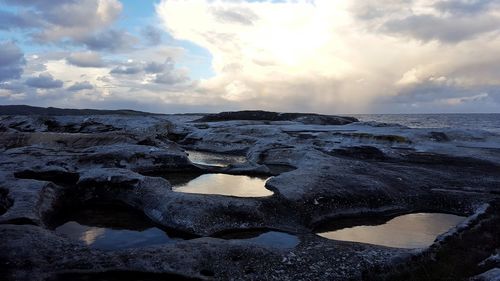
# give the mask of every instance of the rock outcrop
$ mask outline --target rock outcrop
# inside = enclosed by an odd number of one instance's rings
[[[494,258],[500,248],[500,136],[489,132],[451,129],[412,129],[392,124],[360,123],[354,118],[312,114],[278,113],[258,111],[229,112],[212,115],[184,115],[110,114],[79,115],[75,112],[49,115],[9,115],[0,117],[0,269],[0,276],[6,280],[162,280],[170,278],[186,280],[423,280],[430,275],[432,280],[447,280],[450,275],[455,280],[493,280],[499,266]],[[159,228],[180,233],[187,239],[168,244],[110,251],[96,249],[58,234],[52,221],[61,214],[91,205],[118,203],[145,215]],[[385,217],[421,211],[452,213],[469,217],[466,221],[438,238],[430,248],[418,250],[399,249],[360,243],[329,240],[315,234],[317,227],[338,220]],[[250,198],[183,193],[173,190],[173,179],[180,176],[189,178],[206,173],[273,176],[265,185],[275,193],[271,196]],[[225,240],[219,237],[223,233],[241,232],[246,230],[281,231],[297,237],[301,242],[290,250],[255,244],[244,239]],[[184,149],[236,155],[247,159],[224,167],[193,163]]]

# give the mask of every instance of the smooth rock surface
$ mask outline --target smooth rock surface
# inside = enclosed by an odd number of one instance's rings
[[[429,273],[436,280],[465,280],[495,269],[496,263],[481,263],[495,255],[500,247],[500,135],[479,130],[441,129],[412,129],[397,125],[359,122],[353,118],[318,115],[256,112],[225,113],[217,115],[153,115],[122,112],[88,115],[87,111],[44,115],[27,115],[24,110],[21,115],[0,116],[0,274],[5,280],[63,280],[65,275],[83,279],[89,276],[119,278],[124,272],[153,279],[168,276],[206,280],[419,280]],[[187,235],[192,239],[169,244],[111,251],[94,249],[56,234],[51,226],[52,219],[65,209],[87,207],[90,202],[102,204],[121,203],[147,216],[155,225]],[[450,213],[469,217],[466,221],[442,235],[429,247],[418,251],[325,239],[315,234],[315,228],[327,221],[390,216],[424,211]],[[174,192],[168,175],[201,175],[207,173],[272,177],[266,184],[273,196],[248,198]],[[299,243],[291,248],[283,249],[236,239],[213,238],[226,231],[250,231],[256,229],[270,229],[297,237]],[[245,155],[246,161],[225,167],[195,164],[189,159],[186,150]]]

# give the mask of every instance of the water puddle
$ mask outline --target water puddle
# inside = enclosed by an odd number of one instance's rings
[[[229,234],[221,235],[220,238],[228,240],[233,240],[233,239],[246,241],[247,242],[267,247],[271,247],[281,249],[295,248],[300,242],[299,238],[296,236],[288,233],[275,231],[266,231],[264,232],[256,230],[254,231],[249,231],[233,233]]]
[[[340,229],[332,231],[317,233],[321,236],[329,239],[347,241],[358,242],[400,248],[421,248],[430,246],[435,240],[437,236],[444,233],[458,224],[463,221],[465,217],[447,214],[437,213],[416,213],[399,216],[385,222],[377,222],[378,225],[369,225],[366,222],[362,225]]]
[[[188,156],[192,163],[213,166],[222,167],[226,167],[230,165],[246,163],[246,157],[234,155],[218,153],[198,151],[191,150],[187,150]]]
[[[88,208],[72,212],[66,216],[64,220],[60,219],[63,223],[55,228],[55,232],[60,235],[71,239],[79,241],[90,247],[105,250],[112,250],[143,247],[152,245],[173,243],[179,240],[179,238],[172,238],[164,231],[158,228],[145,216],[141,213],[124,206],[119,205],[107,206],[96,205]]]
[[[167,178],[173,186],[173,190],[177,192],[204,194],[212,194],[232,196],[243,197],[263,197],[272,195],[273,192],[264,187],[268,178],[243,176],[241,175],[213,174],[204,174],[194,178],[189,175],[178,175],[167,176]]]

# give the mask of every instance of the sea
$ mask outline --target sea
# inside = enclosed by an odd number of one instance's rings
[[[350,115],[357,118],[361,121],[373,121],[385,123],[394,123],[406,126],[412,128],[444,128],[467,129],[480,129],[496,133],[500,133],[500,113],[493,113],[489,114],[356,114]]]

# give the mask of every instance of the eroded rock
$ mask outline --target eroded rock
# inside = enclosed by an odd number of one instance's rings
[[[456,280],[493,275],[497,263],[485,261],[498,252],[498,197],[500,193],[500,135],[479,131],[413,129],[391,124],[359,123],[353,118],[308,114],[285,114],[257,111],[246,111],[206,115],[101,115],[5,116],[0,119],[0,264],[1,276],[8,280],[119,279],[136,277],[145,279],[180,278],[208,280],[387,280],[410,279],[429,271],[439,280],[447,269]],[[127,249],[108,251],[93,249],[54,232],[52,222],[55,217],[70,210],[94,206],[92,204],[109,205],[109,220],[113,222],[113,204],[119,204],[147,217],[160,228],[179,232],[191,238],[185,241]],[[468,222],[449,231],[428,248],[417,251],[326,239],[314,234],[316,227],[326,222],[421,212],[430,211],[469,216]],[[265,185],[274,194],[264,197],[241,198],[230,196],[174,192],[172,186],[176,177],[198,176],[207,173],[221,173],[234,175],[273,176]],[[250,232],[263,229],[291,235],[297,239],[291,247],[273,247],[253,239],[220,239],[219,234],[230,232]],[[244,159],[227,165],[191,162],[185,149],[234,155]]]

